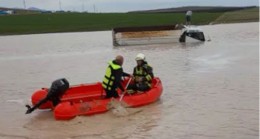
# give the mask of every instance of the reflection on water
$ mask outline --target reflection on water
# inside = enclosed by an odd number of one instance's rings
[[[0,103],[1,107],[0,124],[0,138],[28,138],[32,139],[53,138],[81,139],[86,138],[123,138],[134,139],[138,138],[187,139],[206,139],[210,138],[219,139],[241,138],[252,139],[258,138],[259,131],[258,126],[258,100],[259,54],[258,23],[248,23],[244,24],[234,24],[207,26],[200,27],[210,36],[211,41],[200,43],[182,43],[119,47],[112,47],[111,31],[100,32],[66,33],[11,36],[0,36],[0,57],[1,76],[0,87]],[[158,102],[147,106],[131,109],[127,108],[128,115],[118,116],[111,110],[107,113],[88,117],[81,116],[69,121],[55,121],[51,111],[36,111],[28,116],[24,114],[26,109],[23,105],[28,102],[32,92],[42,87],[49,87],[52,81],[58,78],[65,77],[73,84],[96,82],[102,80],[108,61],[114,58],[116,54],[122,54],[125,58],[124,71],[131,73],[135,64],[135,55],[140,52],[146,54],[148,63],[154,68],[155,75],[161,78],[164,89],[163,94]]]

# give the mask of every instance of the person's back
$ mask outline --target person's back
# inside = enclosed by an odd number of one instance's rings
[[[191,12],[190,10],[186,12],[186,16],[191,16],[192,14],[192,10]]]
[[[121,56],[117,56],[115,59],[115,60],[109,62],[109,66],[107,67],[106,71],[102,84],[102,86],[106,92],[106,98],[117,97],[118,97],[118,93],[117,93],[116,89],[119,88],[122,90],[120,91],[124,91],[124,89],[121,84],[121,80],[122,76],[129,76],[129,74],[123,72],[123,70],[121,66],[123,65],[123,57]]]

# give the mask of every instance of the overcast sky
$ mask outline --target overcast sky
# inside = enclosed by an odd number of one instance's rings
[[[138,10],[146,10],[162,8],[168,8],[186,6],[259,6],[259,0],[0,0],[0,7],[17,8],[25,8],[34,7],[47,10],[60,10],[83,11],[93,12],[94,10],[97,12],[124,12]]]

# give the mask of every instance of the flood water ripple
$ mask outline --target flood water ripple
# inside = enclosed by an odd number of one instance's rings
[[[110,31],[98,32],[64,33],[8,36],[0,36],[0,88],[0,105],[1,109],[0,120],[0,138],[7,139],[83,139],[87,138],[96,139],[211,139],[259,139],[259,22],[254,23],[227,24],[200,26],[212,40],[202,43],[178,43],[120,47],[112,47],[112,37]],[[58,78],[65,77],[73,84],[97,82],[102,80],[108,61],[113,59],[118,54],[125,56],[124,71],[131,73],[135,64],[135,55],[140,52],[144,53],[149,63],[154,69],[154,74],[162,79],[164,90],[160,100],[150,105],[134,109],[128,108],[129,115],[123,116],[117,116],[112,111],[102,114],[88,117],[81,116],[69,121],[55,121],[51,111],[36,111],[29,115],[24,114],[26,109],[24,105],[30,101],[31,94],[36,90],[42,87],[49,87],[52,81]]]

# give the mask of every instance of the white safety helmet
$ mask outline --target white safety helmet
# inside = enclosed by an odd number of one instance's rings
[[[138,53],[135,59],[136,61],[141,60],[145,61],[145,55],[143,53],[139,53],[139,55]]]

